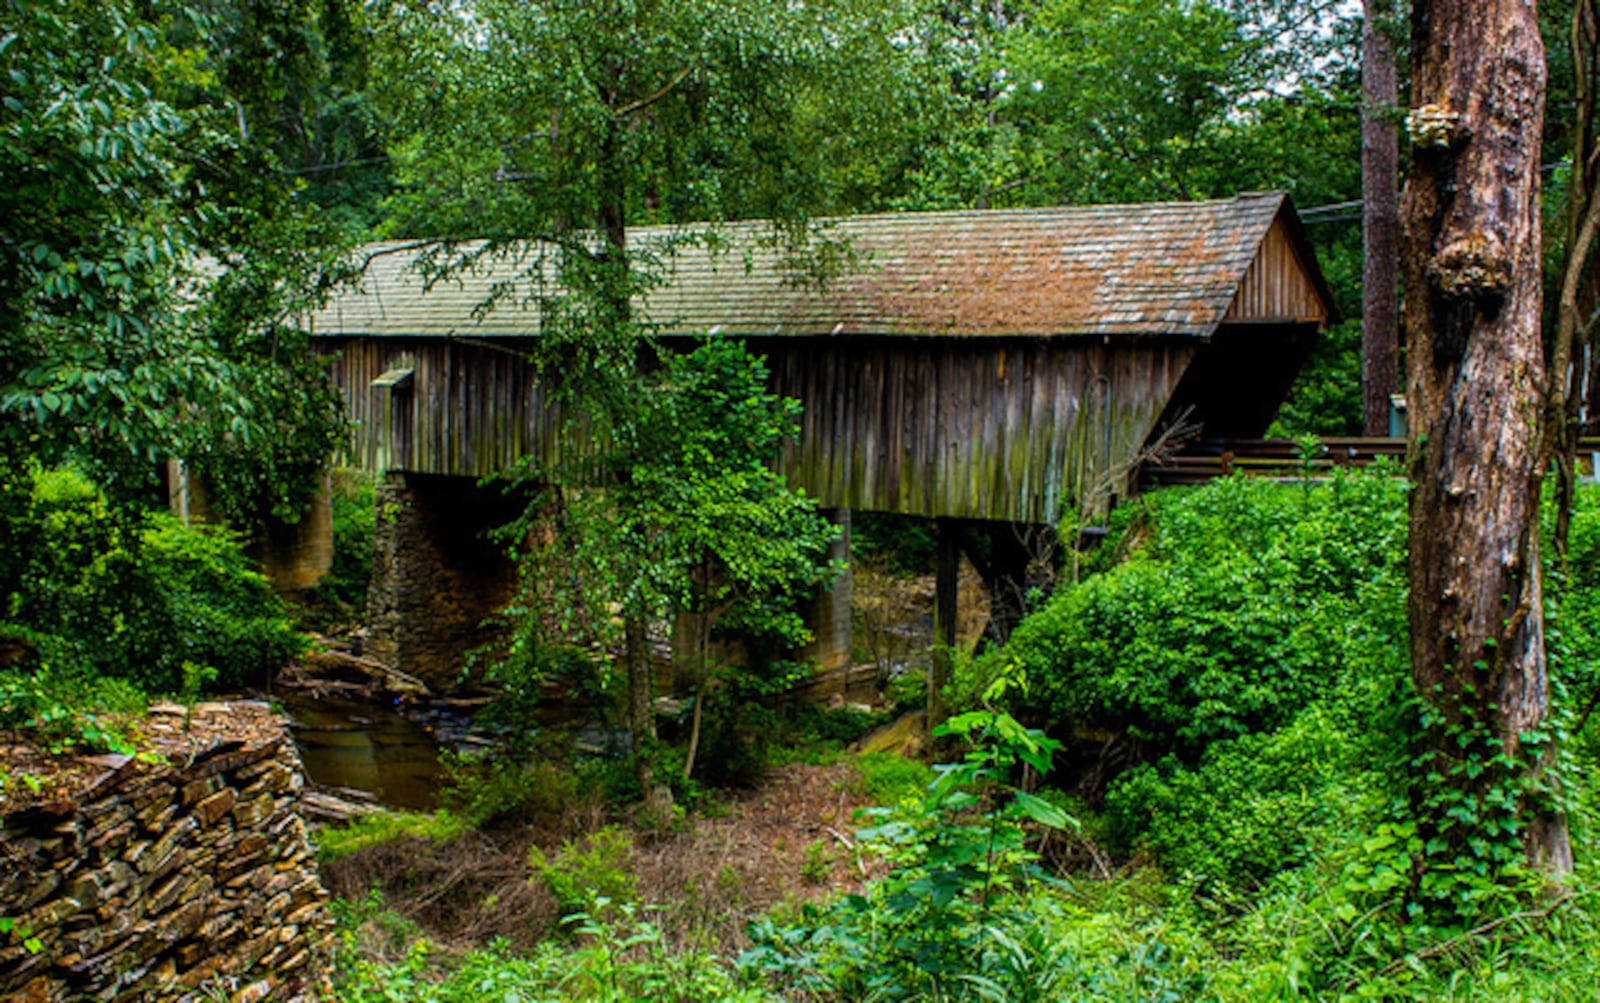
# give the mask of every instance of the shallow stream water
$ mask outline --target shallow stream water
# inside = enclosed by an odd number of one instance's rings
[[[341,700],[333,698],[312,699],[300,694],[278,693],[274,697],[286,708],[308,777],[317,784],[367,791],[390,808],[427,811],[437,807],[437,793],[443,777],[439,743],[430,729],[388,705]]]

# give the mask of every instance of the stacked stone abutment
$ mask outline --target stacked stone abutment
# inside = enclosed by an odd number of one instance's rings
[[[138,757],[108,756],[95,759],[78,792],[0,814],[0,915],[11,929],[0,940],[0,998],[36,1001],[310,1000],[316,997],[333,930],[299,802],[303,780],[298,753],[281,719],[260,703],[159,706],[149,720],[146,751]]]

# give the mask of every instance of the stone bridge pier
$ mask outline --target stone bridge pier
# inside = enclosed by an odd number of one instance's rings
[[[825,561],[842,563],[845,569],[827,590],[820,591],[805,611],[806,624],[813,634],[813,641],[797,654],[800,659],[814,662],[822,672],[846,669],[851,665],[852,591],[849,566],[851,527],[851,509],[838,507],[824,513],[841,531],[839,538],[830,546]]]
[[[372,575],[368,597],[365,654],[391,667],[415,675],[437,689],[457,684],[469,652],[499,641],[502,632],[486,620],[516,596],[517,568],[505,545],[488,535],[521,514],[524,501],[466,477],[391,472],[378,487]],[[808,603],[804,613],[814,640],[794,656],[815,663],[822,672],[850,666],[851,598],[848,570]],[[674,662],[706,649],[689,617],[680,617],[673,633]],[[843,531],[826,556],[829,561],[848,562],[850,510],[837,508],[826,513]],[[739,658],[738,645],[712,645],[712,657]],[[671,690],[670,678],[657,679],[657,691]]]
[[[480,486],[475,478],[390,472],[378,487],[372,575],[368,596],[365,654],[391,667],[417,676],[438,689],[458,683],[469,652],[498,640],[499,632],[485,621],[515,596],[516,566],[503,545],[487,535],[521,513],[523,501],[496,488]]]

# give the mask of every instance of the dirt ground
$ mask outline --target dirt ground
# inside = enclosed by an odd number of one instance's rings
[[[717,813],[690,817],[678,828],[662,832],[628,829],[634,845],[630,868],[637,880],[639,897],[669,942],[735,951],[746,944],[745,927],[751,919],[783,903],[795,904],[858,888],[883,865],[854,853],[855,812],[868,802],[850,789],[857,776],[850,764],[814,766],[796,764],[773,769],[755,789],[727,794]],[[419,839],[403,839],[358,852],[324,867],[324,880],[336,896],[358,900],[375,887],[382,888],[385,905],[417,927],[417,932],[448,950],[467,950],[500,936],[523,948],[545,938],[558,918],[556,904],[527,861],[530,847],[538,844],[549,854],[608,821],[593,810],[550,823],[492,832],[470,832],[442,845]]]
[[[52,749],[36,735],[0,730],[0,815],[35,807],[62,815],[79,803],[92,799],[101,786],[129,771],[146,768],[164,760],[176,763],[251,743],[277,741],[282,732],[277,714],[263,703],[253,701],[203,702],[190,707],[158,700],[143,720],[109,722],[110,726],[127,732],[143,760],[120,754],[79,754]]]

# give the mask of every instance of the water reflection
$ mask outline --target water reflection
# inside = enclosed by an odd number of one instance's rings
[[[437,792],[442,775],[438,744],[430,730],[405,717],[390,706],[327,698],[315,700],[283,693],[276,695],[287,711],[308,777],[318,784],[373,792],[386,807],[425,811],[437,808]]]

